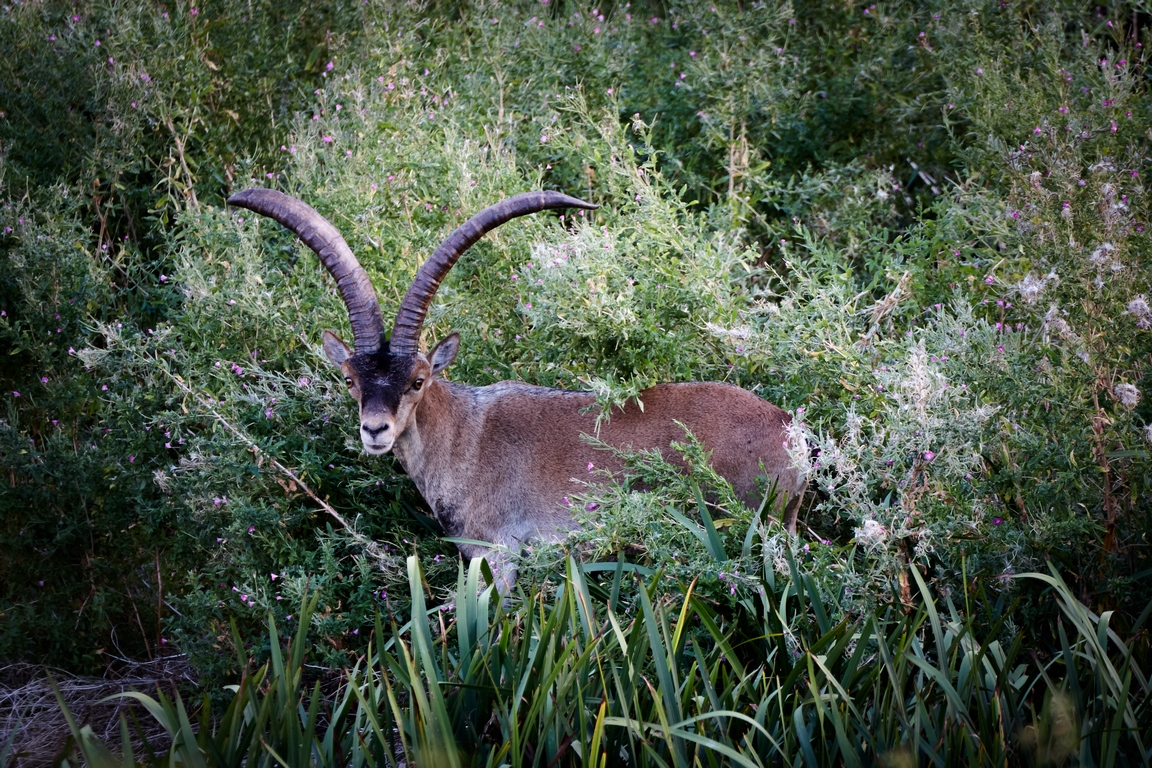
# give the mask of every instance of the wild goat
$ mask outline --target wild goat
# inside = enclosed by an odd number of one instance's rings
[[[487,232],[516,217],[548,209],[598,207],[554,191],[517,194],[483,210],[453,232],[421,267],[399,308],[390,336],[386,336],[380,307],[369,278],[338,231],[307,204],[271,189],[250,189],[232,196],[228,202],[272,218],[292,231],[313,250],[335,280],[350,315],[354,350],[331,331],[323,331],[323,348],[329,360],[342,371],[349,391],[360,407],[360,435],[365,452],[380,456],[392,450],[449,536],[498,544],[495,552],[478,545],[459,544],[465,557],[488,555],[508,589],[516,574],[507,558],[532,539],[557,540],[575,527],[568,497],[580,493],[592,465],[618,474],[623,467],[613,454],[590,445],[580,435],[595,433],[594,394],[552,389],[507,380],[481,388],[450,382],[439,376],[459,353],[460,335],[454,331],[425,353],[420,352],[421,328],[437,288],[463,252]],[[671,441],[684,438],[681,422],[711,451],[711,464],[750,506],[760,503],[757,475],[776,485],[785,529],[794,533],[797,507],[807,482],[790,460],[786,444],[789,415],[751,393],[725,383],[660,384],[640,393],[639,400],[611,413],[598,438],[609,446],[633,450],[657,448],[668,454]]]

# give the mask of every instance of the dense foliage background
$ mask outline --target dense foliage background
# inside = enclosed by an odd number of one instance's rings
[[[559,547],[594,563],[624,555],[672,593],[690,583],[735,628],[767,572],[824,585],[832,622],[919,599],[909,563],[939,597],[1006,601],[991,620],[964,615],[1007,642],[1023,633],[1043,659],[1059,648],[1046,584],[1009,577],[1054,566],[1077,598],[1148,655],[1142,612],[1149,602],[1152,451],[1152,250],[1149,239],[1149,16],[1141,6],[1011,2],[779,3],[293,3],[11,2],[0,10],[0,344],[0,464],[0,655],[87,672],[181,650],[207,682],[236,673],[235,635],[257,638],[269,613],[289,633],[305,593],[318,591],[308,642],[314,664],[346,667],[363,651],[378,610],[407,622],[414,552],[435,602],[454,603],[459,565],[396,464],[360,455],[353,405],[318,349],[322,328],[348,329],[344,309],[316,258],[277,225],[222,205],[231,190],[272,185],[309,202],[339,227],[368,271],[388,317],[421,260],[468,215],[507,195],[544,186],[600,203],[594,215],[519,219],[471,249],[440,292],[425,337],[461,330],[465,345],[449,376],[478,385],[504,379],[596,391],[608,405],[661,380],[728,379],[794,412],[814,449],[798,544],[727,497],[714,476],[680,478],[649,458],[634,461],[655,490],[589,488],[585,531]],[[522,566],[527,595],[556,580],[557,548],[538,548]],[[698,484],[718,489],[714,537],[696,527]],[[623,601],[635,609],[640,590],[625,583]]]

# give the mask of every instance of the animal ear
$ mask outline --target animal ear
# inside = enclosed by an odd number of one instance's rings
[[[453,361],[458,353],[460,340],[459,332],[452,332],[435,346],[428,355],[432,368],[432,374],[437,374],[449,366]]]
[[[322,344],[324,353],[332,364],[338,368],[347,359],[353,354],[352,350],[331,330],[325,330],[322,334]]]

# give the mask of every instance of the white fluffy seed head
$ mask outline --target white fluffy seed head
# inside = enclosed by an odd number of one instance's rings
[[[1029,304],[1034,304],[1045,287],[1047,282],[1045,278],[1038,277],[1033,273],[1029,272],[1016,287],[1019,294],[1024,301]]]
[[[1127,408],[1134,408],[1139,402],[1141,398],[1141,394],[1137,387],[1128,383],[1120,383],[1113,386],[1113,395],[1120,404]]]
[[[1127,303],[1127,313],[1135,317],[1139,328],[1146,329],[1152,327],[1152,310],[1144,294],[1139,294]]]
[[[886,528],[874,519],[868,519],[863,522],[861,526],[855,529],[855,534],[857,541],[868,549],[874,551],[883,547],[886,542],[888,536],[888,532]]]

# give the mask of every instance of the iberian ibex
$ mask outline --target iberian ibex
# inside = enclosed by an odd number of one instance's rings
[[[390,336],[385,335],[381,311],[371,282],[339,232],[307,204],[271,189],[250,189],[232,196],[228,202],[272,218],[298,235],[317,255],[335,280],[350,315],[354,349],[330,331],[323,332],[323,348],[330,361],[342,371],[350,393],[360,406],[360,435],[365,452],[375,456],[393,451],[448,536],[498,544],[493,565],[498,568],[529,539],[557,540],[575,526],[568,497],[580,493],[591,466],[619,473],[622,467],[612,454],[589,445],[580,435],[596,433],[593,393],[557,390],[508,380],[480,388],[447,381],[439,375],[457,356],[461,338],[454,331],[425,353],[420,351],[421,328],[437,288],[463,252],[487,232],[516,217],[548,209],[569,208],[593,209],[597,206],[554,192],[521,193],[486,208],[452,233],[419,270],[398,311]],[[803,473],[793,466],[786,446],[789,414],[746,391],[725,383],[660,384],[640,393],[641,406],[633,402],[612,412],[598,432],[600,441],[619,448],[669,450],[671,441],[684,439],[684,423],[711,453],[712,466],[750,506],[760,503],[757,475],[776,485],[785,528],[794,533],[798,503],[805,487]],[[481,545],[459,545],[466,558],[492,554]],[[515,570],[506,566],[503,577],[510,585]]]

